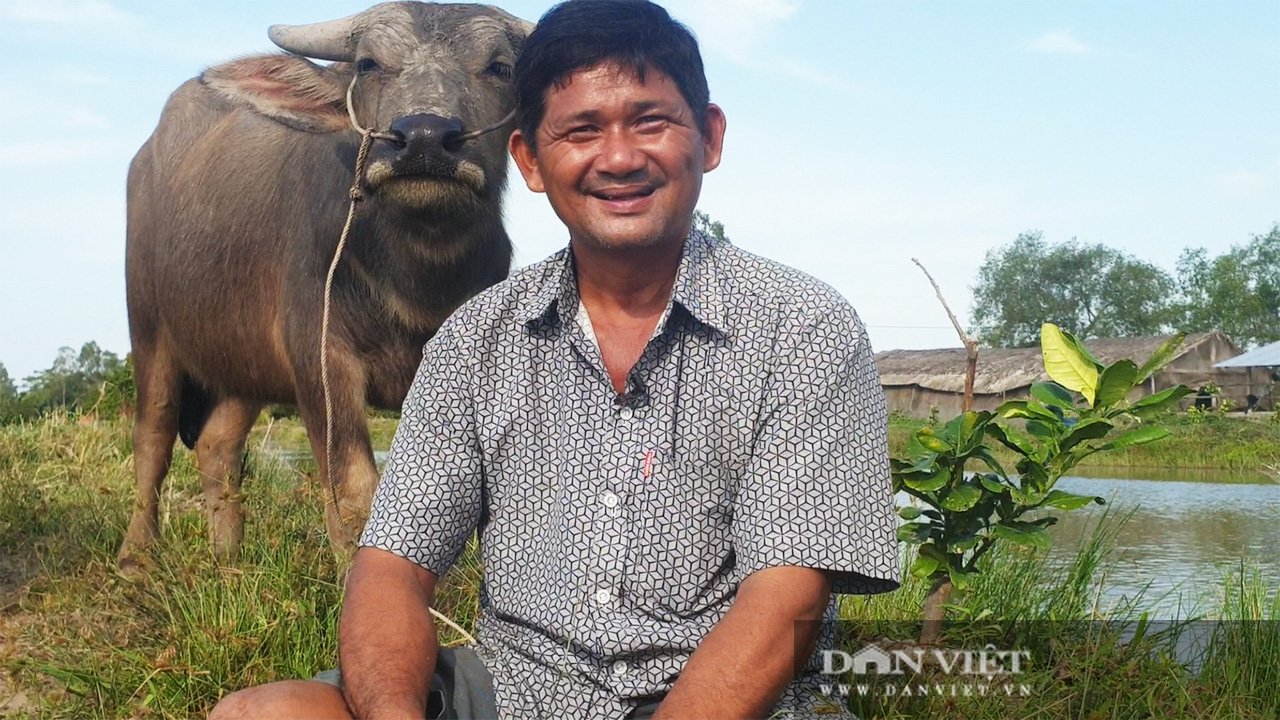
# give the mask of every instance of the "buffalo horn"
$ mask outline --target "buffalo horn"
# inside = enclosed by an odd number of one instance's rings
[[[272,42],[288,52],[307,57],[322,60],[349,62],[353,60],[359,33],[358,14],[334,20],[304,25],[274,25],[269,28],[268,35]]]

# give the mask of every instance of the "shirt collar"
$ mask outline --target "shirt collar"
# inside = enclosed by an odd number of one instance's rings
[[[684,308],[699,322],[724,335],[727,331],[727,321],[719,274],[716,267],[714,253],[715,245],[720,242],[694,230],[684,244],[672,292],[672,302]],[[528,326],[547,317],[554,307],[558,312],[561,322],[567,322],[575,317],[579,299],[576,285],[573,254],[570,248],[565,248],[549,259],[542,286],[518,306],[516,319],[523,325]]]

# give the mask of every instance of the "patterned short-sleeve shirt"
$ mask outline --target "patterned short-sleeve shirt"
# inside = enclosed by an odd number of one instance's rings
[[[424,351],[360,544],[394,552],[440,575],[452,565],[471,533],[478,530],[484,573],[477,650],[493,675],[499,710],[509,717],[623,718],[638,702],[667,692],[700,642],[727,612],[743,579],[762,568],[789,565],[828,570],[834,593],[876,593],[895,589],[899,575],[887,454],[887,411],[864,326],[848,303],[829,286],[794,270],[694,232],[685,244],[669,306],[632,371],[624,395],[614,392],[597,346],[581,318],[571,251],[563,251],[475,297],[451,316]],[[813,707],[813,662],[780,699],[777,710],[804,713]],[[825,615],[819,649],[833,647],[835,601]]]

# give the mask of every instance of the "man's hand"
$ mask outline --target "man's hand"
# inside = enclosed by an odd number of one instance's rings
[[[753,573],[740,586],[731,608],[701,643],[654,716],[655,720],[670,718],[759,718],[765,716],[794,677],[796,667],[804,662],[812,652],[822,616],[830,597],[830,583],[823,571],[799,567],[772,567]]]
[[[437,579],[435,574],[391,553],[373,548],[362,548],[357,551],[348,579],[339,632],[339,652],[344,694],[348,706],[356,717],[368,719],[381,717],[424,718],[430,679],[435,667],[438,644],[435,628],[429,612]]]

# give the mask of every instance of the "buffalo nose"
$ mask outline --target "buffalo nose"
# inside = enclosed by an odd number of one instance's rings
[[[406,153],[413,155],[436,155],[441,153],[452,154],[462,146],[463,127],[460,121],[431,114],[416,114],[402,117],[391,123],[390,130],[400,135]]]

